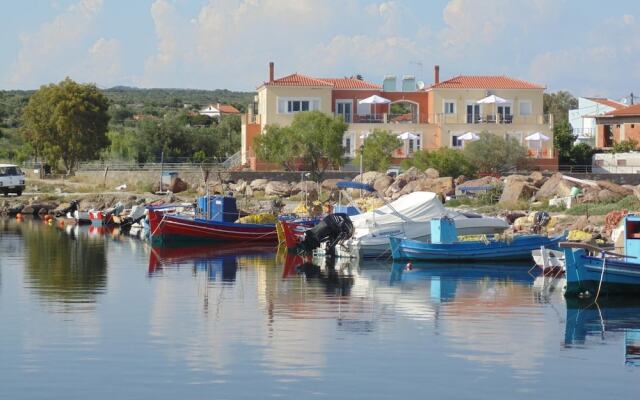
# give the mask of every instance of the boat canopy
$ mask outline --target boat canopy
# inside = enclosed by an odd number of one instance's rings
[[[414,192],[403,196],[396,200],[375,210],[351,217],[353,224],[356,229],[361,228],[372,228],[373,223],[377,226],[407,222],[427,222],[434,218],[442,217],[451,214],[442,204],[435,193],[431,192]]]
[[[358,182],[348,181],[340,181],[336,183],[336,187],[340,189],[352,188],[353,189],[361,189],[370,192],[374,192],[375,190],[371,185]]]

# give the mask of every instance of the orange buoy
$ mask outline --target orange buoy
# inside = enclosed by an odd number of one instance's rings
[[[20,213],[17,213],[16,215],[16,219],[22,219],[23,217],[24,216]]]
[[[65,221],[61,219],[59,222],[60,227],[61,226],[64,226],[65,225]]]

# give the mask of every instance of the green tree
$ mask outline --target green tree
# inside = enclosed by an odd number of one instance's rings
[[[559,161],[561,165],[570,163],[571,157],[571,151],[573,147],[575,140],[571,127],[567,121],[564,121],[555,125],[553,129],[554,133],[554,147],[558,150],[559,156]]]
[[[297,113],[289,127],[280,127],[274,126],[268,127],[264,135],[260,135],[254,142],[258,158],[268,161],[286,165],[290,167],[295,158],[302,159],[306,164],[314,179],[320,179],[323,173],[330,165],[337,166],[343,164],[343,157],[342,139],[348,125],[339,117],[331,117],[319,111]]]
[[[527,149],[516,140],[512,138],[507,139],[490,133],[482,132],[478,140],[466,143],[463,152],[468,161],[478,169],[478,172],[489,173],[498,172],[519,166],[526,162],[527,153]]]
[[[559,91],[555,93],[545,93],[543,99],[543,104],[544,114],[552,114],[554,117],[554,124],[557,125],[568,121],[568,111],[571,109],[576,109],[578,106],[578,101],[570,92],[564,91]]]
[[[402,166],[406,169],[413,166],[421,170],[432,168],[438,170],[441,176],[446,176],[457,177],[461,175],[469,177],[475,175],[477,169],[465,156],[463,152],[450,148],[444,147],[433,151],[423,150],[417,152],[410,158],[403,161]]]
[[[592,158],[594,153],[594,149],[586,143],[579,143],[572,147],[570,153],[571,165],[592,165]]]
[[[30,99],[23,113],[23,130],[26,139],[32,146],[36,155],[42,154],[55,166],[60,159],[68,174],[72,173],[78,162],[97,158],[101,150],[108,145],[108,140],[106,135],[109,119],[107,98],[93,84],[79,84],[67,78],[59,83],[41,87]]]
[[[622,153],[634,151],[638,149],[638,141],[637,141],[633,139],[627,139],[617,143],[614,143],[611,152],[614,153]]]
[[[388,131],[376,129],[364,140],[362,151],[359,151],[355,160],[358,165],[362,156],[362,163],[364,171],[378,171],[383,172],[387,170],[391,163],[392,155],[393,151],[402,146],[402,141]]]

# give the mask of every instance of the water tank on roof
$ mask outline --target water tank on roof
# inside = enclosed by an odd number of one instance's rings
[[[388,75],[384,77],[383,86],[383,91],[388,92],[393,92],[397,91],[396,84],[396,76]]]
[[[415,92],[416,90],[416,81],[415,76],[409,75],[403,77],[402,82],[402,91],[405,92]]]

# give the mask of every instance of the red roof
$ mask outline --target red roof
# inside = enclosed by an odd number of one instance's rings
[[[230,105],[222,104],[220,104],[216,107],[220,113],[225,114],[238,114],[241,112],[234,107],[235,106]]]
[[[430,87],[432,88],[463,89],[544,89],[543,86],[525,81],[504,76],[463,76],[461,75],[441,82]]]
[[[604,116],[616,117],[621,116],[640,116],[640,104],[635,104],[637,105],[634,105],[619,109],[604,114]]]
[[[618,110],[629,107],[627,105],[622,103],[604,98],[589,98],[587,99],[601,104],[616,109],[614,110]]]
[[[353,78],[315,78],[300,74],[295,73],[278,79],[276,79],[272,82],[265,82],[264,86],[295,86],[318,87],[331,87],[335,89],[367,89],[378,90],[382,87],[371,83]]]

